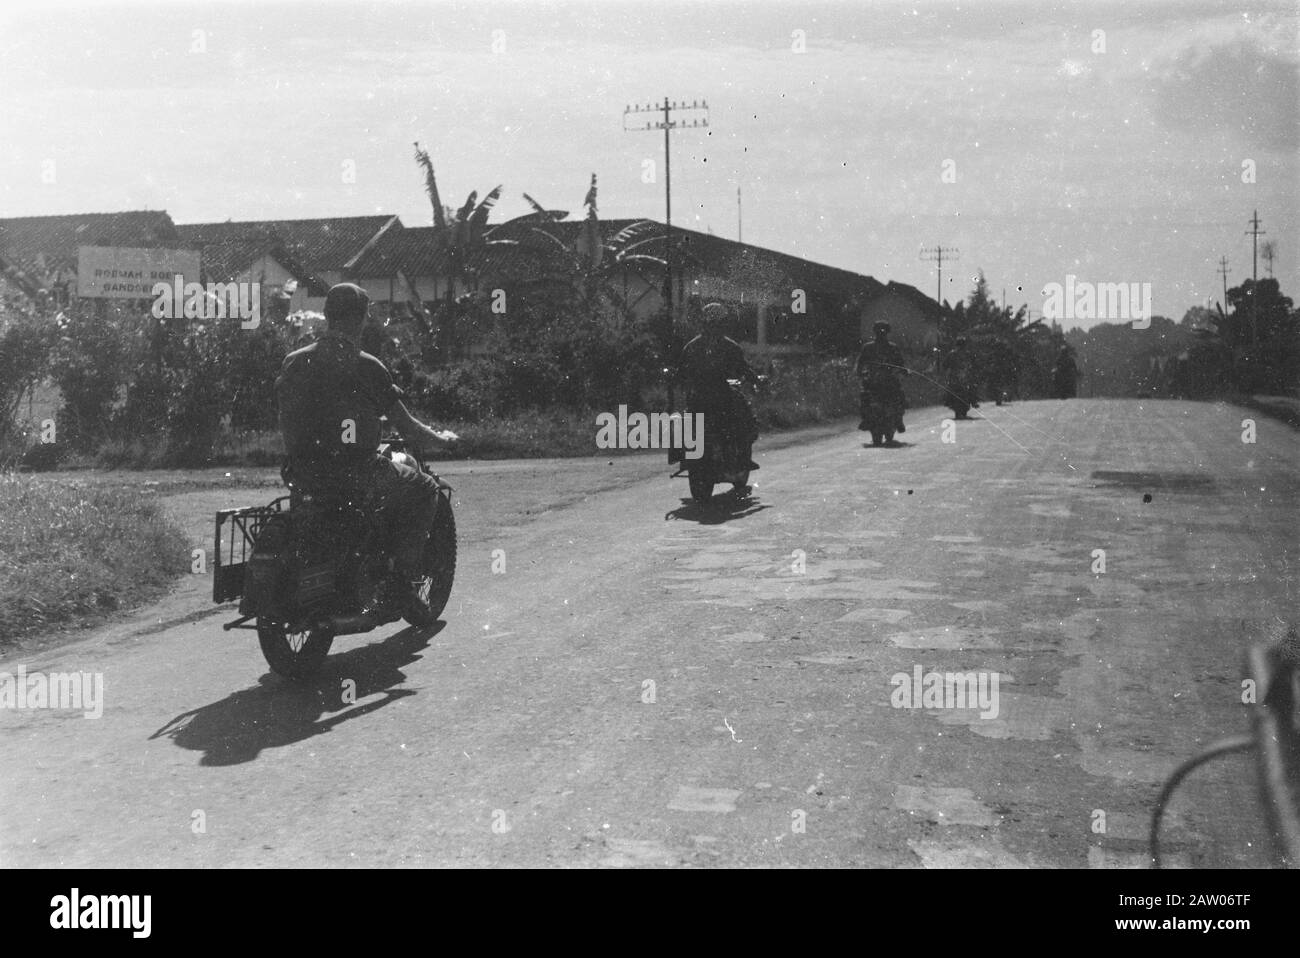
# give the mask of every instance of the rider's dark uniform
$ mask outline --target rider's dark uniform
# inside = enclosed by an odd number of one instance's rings
[[[287,356],[275,385],[287,457],[284,477],[305,492],[340,494],[371,514],[381,526],[381,533],[390,537],[400,572],[415,578],[419,576],[422,551],[436,511],[435,484],[429,476],[409,466],[397,464],[376,452],[381,436],[380,417],[392,409],[404,396],[383,363],[348,340],[328,333],[318,341]]]
[[[683,347],[677,375],[687,384],[687,403],[689,411],[705,413],[706,418],[711,414],[722,418],[724,432],[734,428],[736,437],[753,442],[758,438],[757,421],[747,401],[728,385],[728,378],[757,383],[757,375],[747,362],[739,344],[725,336],[710,337],[700,334]]]
[[[1077,366],[1072,354],[1068,348],[1063,348],[1058,355],[1053,370],[1054,391],[1057,398],[1063,399],[1072,398],[1076,395],[1078,370]]]
[[[901,352],[895,344],[890,342],[879,343],[873,340],[868,342],[862,349],[855,366],[855,372],[866,379],[880,384],[884,392],[899,403],[902,408],[906,409],[906,399],[898,376],[905,365]]]

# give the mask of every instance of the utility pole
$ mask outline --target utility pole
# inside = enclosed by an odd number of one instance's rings
[[[921,252],[921,260],[926,261],[932,261],[937,263],[938,271],[937,293],[936,302],[942,307],[943,300],[941,295],[942,287],[942,266],[945,259],[954,260],[959,257],[959,249],[937,245],[932,248],[923,248]]]
[[[1253,252],[1252,259],[1251,321],[1251,342],[1253,348],[1257,343],[1257,301],[1258,297],[1257,278],[1258,236],[1267,234],[1261,228],[1256,209],[1251,220],[1252,230],[1247,231],[1245,235],[1251,235]]]
[[[1274,241],[1270,240],[1262,244],[1260,251],[1261,255],[1265,260],[1269,278],[1273,278],[1273,262],[1275,255],[1275,246]]]
[[[743,242],[743,213],[741,189],[738,185],[737,190],[738,227],[738,242]]]
[[[1226,256],[1221,256],[1220,268],[1218,271],[1223,277],[1223,309],[1226,317],[1228,308],[1227,291],[1227,275],[1230,271],[1228,268]]]
[[[662,129],[664,133],[665,189],[666,204],[664,261],[665,267],[663,298],[666,312],[664,343],[666,348],[671,348],[674,318],[672,275],[671,181],[670,162],[670,133],[673,128],[708,128],[708,106],[706,101],[692,101],[689,105],[684,101],[670,101],[666,96],[661,104],[650,104],[624,107],[623,127],[625,132],[638,132]],[[662,113],[662,120],[645,119],[642,126],[628,126],[628,116],[655,114]],[[668,399],[670,410],[674,403],[673,388],[671,381],[668,385]],[[681,113],[686,112],[688,116],[675,120],[672,115],[674,111]]]

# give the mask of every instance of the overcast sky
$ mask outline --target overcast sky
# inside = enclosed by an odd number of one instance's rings
[[[411,145],[417,139],[431,151],[445,204],[504,183],[501,217],[527,212],[521,193],[579,215],[591,172],[599,174],[601,216],[664,218],[663,134],[623,131],[624,106],[663,99],[708,100],[710,128],[672,134],[673,222],[735,238],[738,186],[743,187],[744,240],[936,293],[935,270],[918,251],[937,242],[961,251],[944,276],[944,298],[963,299],[979,267],[996,295],[1042,310],[1044,284],[1066,280],[1151,283],[1154,313],[1174,317],[1223,293],[1218,257],[1227,255],[1232,286],[1251,273],[1248,220],[1255,207],[1278,252],[1273,268],[1285,292],[1300,300],[1300,121],[1296,2],[891,2],[511,3],[47,3],[6,4],[0,19],[0,216],[162,208],[178,222],[396,213],[408,227],[432,222]],[[1244,162],[1253,161],[1255,183],[1243,183]]]

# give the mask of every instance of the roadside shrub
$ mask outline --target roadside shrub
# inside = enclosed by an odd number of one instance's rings
[[[19,464],[21,469],[32,471],[46,471],[55,469],[60,463],[66,459],[69,451],[67,443],[53,442],[51,443],[37,443],[31,446],[22,457]]]

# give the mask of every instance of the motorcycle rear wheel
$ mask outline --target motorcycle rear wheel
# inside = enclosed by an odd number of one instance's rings
[[[273,672],[292,680],[303,680],[318,672],[328,655],[334,637],[328,630],[316,629],[291,634],[283,622],[259,616],[257,627],[259,642],[263,655]]]
[[[419,590],[420,597],[428,604],[428,614],[415,616],[409,614],[404,617],[409,625],[420,628],[430,625],[437,621],[448,603],[454,580],[457,556],[457,531],[449,499],[445,493],[439,492],[434,522],[425,546],[423,561],[423,580]]]

